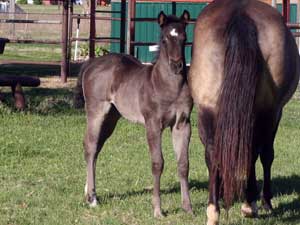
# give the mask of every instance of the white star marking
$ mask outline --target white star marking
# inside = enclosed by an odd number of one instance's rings
[[[175,28],[173,29],[172,30],[170,33],[171,36],[178,36],[178,33]]]

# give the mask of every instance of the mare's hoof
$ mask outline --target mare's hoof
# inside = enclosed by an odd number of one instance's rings
[[[254,218],[258,217],[258,208],[256,204],[256,202],[252,202],[250,206],[248,203],[243,203],[241,209],[241,213],[243,217],[250,218]]]
[[[154,212],[154,218],[163,218],[164,216],[161,211],[160,209],[155,209]]]
[[[211,220],[208,220],[207,223],[207,225],[219,225],[219,223],[215,221]]]
[[[219,223],[219,214],[220,214],[215,205],[211,204],[209,204],[207,208],[207,225],[218,225]]]
[[[273,208],[271,202],[272,201],[265,201],[263,198],[262,200],[262,207],[268,214],[272,214],[273,212]]]

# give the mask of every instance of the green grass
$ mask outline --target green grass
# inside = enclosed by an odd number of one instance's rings
[[[42,89],[25,89],[28,101],[28,107],[26,111],[21,113],[13,111],[9,100],[0,107],[0,225],[12,224],[16,225],[47,224],[51,225],[98,224],[109,225],[126,224],[130,225],[159,224],[179,224],[204,224],[206,218],[207,194],[207,171],[204,161],[204,150],[199,140],[196,125],[196,113],[192,113],[192,136],[190,148],[190,189],[195,216],[186,215],[180,208],[180,193],[176,170],[176,163],[171,144],[169,130],[165,132],[163,142],[165,166],[161,184],[162,194],[162,209],[167,215],[164,219],[157,220],[152,217],[151,194],[147,189],[152,183],[149,155],[145,139],[145,132],[143,127],[121,120],[118,125],[113,135],[104,147],[97,164],[97,190],[101,203],[97,208],[89,208],[84,202],[85,165],[82,149],[82,140],[85,128],[85,119],[83,111],[74,110],[71,106],[71,89]],[[243,219],[240,215],[240,204],[236,203],[229,213],[229,220],[227,224],[277,224],[281,225],[292,224],[300,224],[300,123],[300,104],[299,100],[293,100],[287,106],[278,133],[275,146],[276,156],[273,166],[274,198],[275,214],[270,217],[263,213],[259,219]],[[261,186],[261,167],[258,162],[258,178]],[[222,219],[221,224],[226,224],[225,214],[222,209]],[[9,99],[9,92],[5,97]]]
[[[0,56],[0,60],[16,60],[40,62],[47,61],[61,61],[61,45],[45,44],[19,44],[7,43],[5,49],[4,54]],[[61,36],[62,24],[15,24],[15,37],[9,36],[9,31],[11,28],[11,24],[1,24],[0,33],[0,37],[4,37],[10,39],[24,39],[61,41]],[[61,21],[62,6],[61,8],[56,5],[19,5],[28,14],[17,14],[16,17],[18,19]],[[111,27],[110,21],[97,21],[97,30],[96,35],[102,37],[110,37]],[[80,38],[89,38],[89,20],[82,19],[80,25]],[[78,14],[82,13],[83,7],[74,4],[74,14]],[[74,38],[76,36],[77,22],[74,18],[72,32]],[[97,9],[110,11],[111,7],[102,7],[98,6]],[[79,49],[84,47],[88,42],[79,42]],[[72,44],[72,61],[74,57],[75,41]],[[97,16],[103,16],[107,17],[108,13],[98,13]],[[8,19],[8,14],[0,15],[2,19]],[[109,44],[96,44],[96,46],[102,46],[109,47]]]
[[[61,49],[60,45],[55,45],[35,44],[6,44],[5,49],[3,55],[0,55],[0,60],[13,60],[32,61],[41,62],[45,61],[49,62],[50,61],[60,61],[61,59]]]
[[[59,14],[62,12],[62,8],[64,7],[57,5],[46,5],[48,6],[42,5],[38,5],[24,4],[20,4],[22,5],[18,5],[26,12],[31,13],[39,13],[43,14],[44,13],[55,14]],[[74,13],[81,13],[82,9],[82,7],[77,5],[74,5]]]

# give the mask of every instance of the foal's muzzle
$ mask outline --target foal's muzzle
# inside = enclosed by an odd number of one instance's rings
[[[172,60],[170,60],[170,66],[172,70],[175,74],[181,74],[181,73],[183,70],[183,61],[181,60],[176,61]]]

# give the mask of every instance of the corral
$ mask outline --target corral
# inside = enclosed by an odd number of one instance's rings
[[[83,194],[85,174],[85,164],[82,149],[82,141],[85,128],[85,116],[83,111],[73,109],[72,102],[73,89],[79,68],[77,63],[71,63],[71,72],[67,83],[60,83],[60,70],[61,50],[59,45],[43,45],[29,44],[24,47],[22,45],[8,44],[6,48],[7,53],[1,56],[0,74],[38,76],[41,80],[41,86],[34,88],[25,87],[24,92],[27,98],[27,105],[23,113],[15,110],[10,90],[2,89],[5,100],[0,107],[0,224],[125,224],[204,224],[207,199],[208,175],[204,159],[204,150],[198,136],[196,111],[193,111],[191,119],[192,133],[190,148],[190,186],[191,198],[195,216],[187,215],[180,209],[180,189],[176,171],[176,163],[170,139],[170,132],[166,131],[163,137],[163,149],[166,163],[161,185],[163,203],[162,208],[167,217],[157,220],[152,217],[151,200],[152,180],[149,157],[144,130],[141,126],[130,124],[122,119],[113,135],[105,146],[97,165],[97,183],[100,205],[96,208],[90,208],[84,203]],[[279,224],[300,224],[300,155],[299,151],[300,141],[300,97],[298,92],[284,110],[275,145],[275,160],[272,169],[274,200],[274,215],[263,214],[254,221],[240,217],[240,204],[236,204],[229,212],[229,220],[223,219],[220,224]],[[39,32],[38,36],[43,37],[43,24],[34,29],[28,25],[27,30],[29,37],[31,31]],[[81,26],[81,32],[85,34],[84,38],[89,38],[89,28],[85,29],[89,22]],[[262,171],[258,163],[258,180],[261,187]],[[60,38],[59,28],[53,31],[55,38]],[[50,6],[49,10],[57,11],[57,6]],[[17,63],[9,63],[8,59],[20,61]],[[30,48],[37,50],[27,54]],[[74,7],[75,11],[80,12],[80,8]],[[39,65],[38,61],[48,61]],[[105,31],[104,36],[111,31]],[[49,37],[47,32],[44,37]]]

